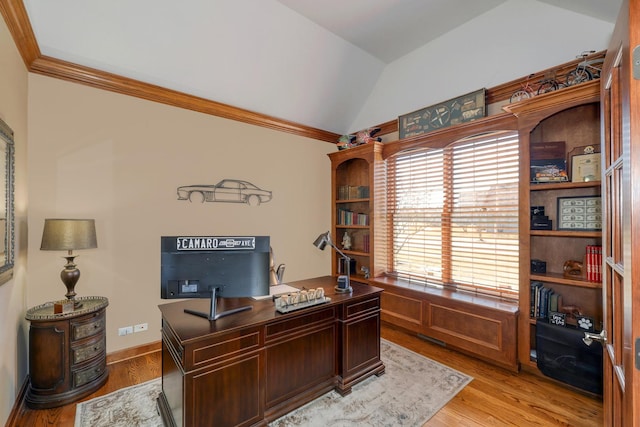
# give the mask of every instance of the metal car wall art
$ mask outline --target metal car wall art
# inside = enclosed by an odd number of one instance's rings
[[[231,179],[224,179],[214,185],[193,185],[181,186],[177,188],[177,196],[178,200],[188,200],[195,203],[214,202],[243,203],[254,206],[269,202],[272,198],[272,192],[261,189],[247,181]]]

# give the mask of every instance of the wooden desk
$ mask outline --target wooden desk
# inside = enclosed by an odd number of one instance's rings
[[[343,395],[350,393],[354,384],[373,374],[383,375],[385,368],[380,359],[380,299],[381,289],[353,282],[353,294],[335,293],[335,277],[323,277],[290,283],[293,287],[310,289],[323,287],[331,302],[284,314],[278,313],[272,300],[220,299],[221,310],[250,303],[254,309],[212,321],[184,313],[185,308],[208,312],[208,301],[196,299],[159,305],[162,316],[162,390],[157,403],[166,426],[241,426],[264,425],[333,389]]]

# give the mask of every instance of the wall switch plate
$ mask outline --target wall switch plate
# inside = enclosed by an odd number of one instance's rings
[[[118,335],[120,336],[124,336],[130,334],[131,334],[135,331],[134,330],[132,326],[125,326],[127,327],[122,327],[118,329]]]
[[[140,324],[136,324],[133,329],[133,332],[137,333],[138,332],[148,331],[148,323],[142,323]]]

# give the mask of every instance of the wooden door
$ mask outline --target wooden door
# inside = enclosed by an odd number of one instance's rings
[[[604,354],[604,402],[605,426],[640,426],[640,374],[638,362],[640,349],[640,202],[640,80],[640,65],[636,66],[637,70],[634,78],[634,64],[640,61],[640,0],[624,0],[601,75],[601,100],[603,124],[602,146],[603,176],[603,254]]]

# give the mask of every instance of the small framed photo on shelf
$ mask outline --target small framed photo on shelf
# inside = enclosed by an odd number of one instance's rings
[[[554,312],[553,311],[549,313],[549,323],[552,324],[559,326],[566,326],[566,313]]]
[[[563,182],[568,181],[567,169],[565,153],[565,141],[552,141],[550,142],[535,142],[530,144],[530,164],[531,170],[530,174],[532,183],[540,183]]]
[[[598,231],[602,229],[602,208],[600,196],[579,196],[575,197],[559,197],[557,200],[557,212],[558,230],[583,231]]]
[[[569,167],[568,172],[572,182],[584,182],[601,181],[601,168],[600,151],[599,147],[593,146],[583,146],[581,147],[577,147],[569,152],[568,155],[567,163]]]
[[[565,182],[569,180],[566,172],[566,163],[564,159],[544,159],[540,160],[531,160],[531,183]]]

